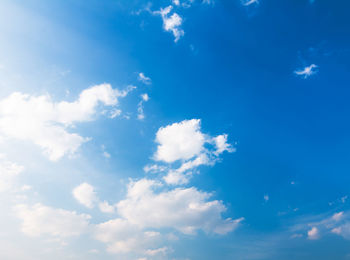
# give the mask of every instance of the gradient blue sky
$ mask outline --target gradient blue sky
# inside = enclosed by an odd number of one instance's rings
[[[29,0],[1,0],[0,8],[0,258],[15,260],[46,259],[149,259],[270,259],[350,259],[350,253],[350,162],[349,86],[350,50],[350,1],[306,0],[283,1],[279,0],[188,0],[170,1],[119,0],[59,1]]]

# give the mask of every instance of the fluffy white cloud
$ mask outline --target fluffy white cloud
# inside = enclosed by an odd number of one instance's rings
[[[175,123],[159,129],[156,135],[156,141],[159,145],[158,144],[157,150],[154,156],[154,160],[163,161],[169,163],[179,160],[186,160],[190,159],[199,154],[203,151],[206,138],[204,134],[200,130],[200,119],[193,119],[191,120],[186,120],[179,123]]]
[[[22,220],[22,232],[29,236],[37,237],[43,235],[48,235],[62,238],[80,235],[88,231],[89,222],[90,216],[85,214],[77,214],[76,212],[53,208],[41,204],[37,204],[30,206],[23,204],[15,206],[15,211],[18,218]]]
[[[202,165],[213,165],[218,160],[218,156],[225,152],[233,152],[236,150],[227,141],[228,135],[224,134],[212,137],[201,132],[199,119],[194,119],[190,120],[185,120],[181,122],[172,124],[165,127],[161,127],[156,134],[157,149],[153,157],[155,160],[167,163],[172,163],[180,160],[182,164],[178,169],[170,169],[167,176],[163,177],[168,184],[184,184],[188,182],[193,170],[194,169]],[[152,170],[157,169],[154,165]]]
[[[129,185],[126,199],[121,201],[117,204],[117,208],[119,215],[130,223],[139,227],[146,228],[173,228],[186,234],[193,234],[198,230],[203,230],[209,233],[225,234],[235,229],[242,219],[233,220],[229,218],[224,220],[221,215],[227,210],[221,201],[215,200],[210,200],[211,194],[199,191],[195,188],[178,188],[166,191],[158,192],[155,191],[161,184],[153,180],[142,179],[138,181],[130,183]]]
[[[89,208],[93,208],[95,204],[98,200],[97,195],[95,191],[94,187],[87,183],[83,183],[81,184],[75,188],[74,188],[72,193],[75,199],[80,203],[85,206]]]
[[[150,85],[152,82],[151,78],[147,77],[143,72],[140,72],[138,76],[138,80],[142,82],[147,85]]]
[[[167,31],[172,32],[175,38],[174,42],[176,42],[184,35],[184,31],[181,28],[182,23],[183,21],[181,16],[174,12],[171,16],[170,14],[173,8],[173,6],[169,6],[165,8],[161,8],[160,11],[158,11],[152,12],[161,16],[163,21],[163,27],[165,31]]]
[[[305,79],[317,73],[317,70],[315,70],[319,67],[318,66],[314,64],[310,64],[312,65],[308,66],[301,70],[296,70],[294,73],[299,76],[303,77]]]
[[[211,194],[200,191],[193,187],[184,189],[180,188],[168,190],[164,188],[163,184],[154,180],[142,179],[138,181],[131,182],[128,187],[126,198],[117,203],[116,207],[119,217],[97,225],[94,228],[94,238],[107,244],[107,252],[121,254],[135,253],[139,256],[163,256],[173,251],[163,243],[174,239],[174,235],[170,234],[163,234],[164,229],[174,229],[188,235],[194,235],[198,230],[202,230],[208,233],[225,234],[234,230],[244,218],[233,220],[229,218],[224,219],[222,216],[226,209],[222,202],[217,200],[210,200]]]
[[[83,90],[76,101],[71,102],[63,101],[57,103],[53,101],[49,95],[33,96],[16,92],[12,94],[8,97],[0,101],[0,135],[21,140],[30,141],[42,148],[49,159],[55,161],[67,154],[73,154],[81,144],[89,140],[77,134],[68,132],[68,128],[75,123],[93,120],[97,112],[97,108],[99,104],[106,106],[114,106],[118,104],[118,98],[126,96],[129,91],[134,87],[129,87],[126,91],[121,91],[114,89],[108,84],[102,84]]]

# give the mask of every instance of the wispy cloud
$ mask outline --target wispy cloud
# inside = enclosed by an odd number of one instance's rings
[[[140,72],[138,76],[138,80],[147,85],[150,85],[152,82],[151,78],[146,76],[143,72]]]
[[[303,69],[294,71],[295,74],[304,78],[305,79],[311,76],[312,75],[316,74],[318,72],[317,70],[318,66],[314,64],[311,64],[311,65],[304,68]]]
[[[241,0],[242,5],[245,6],[249,6],[255,4],[259,4],[259,0]]]

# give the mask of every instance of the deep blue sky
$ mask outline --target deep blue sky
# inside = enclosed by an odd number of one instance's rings
[[[350,1],[304,0],[287,1],[275,0],[260,0],[247,6],[239,0],[215,0],[207,4],[197,0],[185,8],[174,4],[170,1],[117,0],[95,1],[52,1],[31,0],[27,1],[3,1],[0,5],[0,97],[3,101],[14,92],[26,93],[33,96],[48,95],[55,101],[74,101],[85,88],[108,82],[113,88],[124,89],[131,84],[138,88],[121,100],[119,106],[123,115],[112,120],[100,115],[88,122],[77,122],[66,131],[93,138],[81,146],[72,157],[66,156],[56,162],[49,161],[35,145],[23,140],[6,140],[1,151],[8,159],[25,167],[22,180],[40,194],[30,199],[30,205],[36,203],[92,215],[91,211],[76,203],[71,190],[83,182],[94,185],[100,197],[114,204],[125,198],[126,186],[130,179],[137,180],[151,176],[144,173],[143,167],[151,163],[157,148],[155,140],[158,129],[184,120],[201,119],[201,131],[211,136],[228,133],[228,140],[237,150],[232,153],[223,153],[218,162],[211,166],[202,165],[184,187],[195,187],[199,190],[213,193],[213,199],[221,201],[228,207],[222,218],[245,218],[236,229],[223,235],[213,234],[200,231],[194,237],[177,231],[180,242],[174,242],[168,254],[146,259],[222,259],[347,259],[350,254],[350,224],[349,207],[350,163],[349,83],[350,53]],[[63,258],[73,254],[76,259],[114,259],[114,255],[106,252],[103,244],[86,237],[72,241],[59,252]],[[170,5],[174,7],[170,14],[176,13],[183,19],[180,28],[185,34],[175,43],[173,33],[164,29],[161,16],[153,12]],[[147,93],[151,99],[144,103],[145,120],[137,120],[137,107],[142,93]],[[104,216],[93,208],[92,225],[115,218],[119,214]],[[26,256],[2,255],[7,259],[35,259],[35,254],[28,249]],[[295,71],[301,71],[313,64],[317,65],[314,73],[297,75]],[[140,72],[151,78],[152,84],[144,84],[137,79]],[[329,220],[340,211],[343,215],[340,221]],[[20,239],[25,244],[26,236],[20,233],[13,241]],[[85,252],[96,247],[98,251],[86,257]],[[40,248],[47,243],[39,239],[34,243]],[[142,259],[141,256],[124,256],[127,259]],[[102,156],[104,149],[110,154],[110,159]],[[314,226],[317,234],[308,233]],[[20,223],[13,227],[18,232]]]

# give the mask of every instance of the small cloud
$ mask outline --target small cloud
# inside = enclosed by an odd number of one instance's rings
[[[122,111],[119,109],[114,109],[111,111],[110,112],[109,118],[111,118],[112,119],[117,117],[121,115]]]
[[[106,158],[110,158],[111,156],[108,152],[104,151],[103,154],[104,157]]]
[[[180,1],[178,0],[173,0],[172,3],[177,6],[181,5],[180,4]]]
[[[249,6],[253,4],[259,4],[259,1],[257,0],[241,0],[242,5],[245,6]]]
[[[308,234],[308,238],[311,240],[315,240],[319,239],[320,235],[319,236],[319,231],[317,227],[312,227],[311,230],[310,230],[306,233]]]
[[[141,100],[138,104],[138,113],[137,117],[139,120],[143,120],[145,117],[143,103],[148,101],[149,99],[149,97],[147,93],[141,95]]]
[[[138,76],[138,80],[142,82],[147,85],[150,85],[152,82],[151,78],[147,77],[143,72],[140,72]]]
[[[159,11],[157,11],[153,12],[153,14],[161,16],[163,21],[163,27],[165,31],[172,32],[172,33],[175,38],[174,42],[177,42],[180,38],[184,36],[184,32],[181,28],[181,27],[183,20],[181,16],[174,12],[171,16],[170,14],[173,8],[171,5],[163,9],[162,7]]]
[[[344,212],[338,212],[340,213],[336,213],[332,216],[332,220],[333,220],[337,222],[341,220],[343,218]]]
[[[269,195],[265,194],[267,195],[264,195],[264,201],[267,202],[269,201]]]
[[[106,151],[106,149],[105,145],[102,145],[101,148],[103,152],[102,155],[106,158],[108,159],[111,158],[111,154]]]
[[[141,97],[143,101],[147,102],[149,99],[149,97],[147,93],[143,94],[142,93]]]
[[[308,66],[301,70],[296,70],[294,73],[299,76],[303,77],[305,79],[311,76],[312,75],[317,73],[317,70],[315,70],[319,67],[318,66],[314,64],[310,64],[312,65]]]

